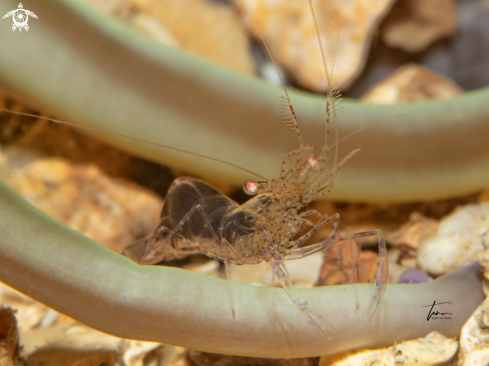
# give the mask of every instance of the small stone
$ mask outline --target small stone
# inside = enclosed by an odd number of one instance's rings
[[[420,339],[402,342],[392,347],[374,350],[359,349],[328,356],[321,357],[319,366],[328,366],[332,365],[339,366],[347,366],[358,365],[364,366],[397,365],[408,366],[431,365],[438,365],[451,360],[457,351],[459,346],[456,340],[447,338],[437,332],[432,332],[425,337]]]
[[[251,75],[255,74],[254,61],[252,57],[249,39],[232,8],[228,5],[214,3],[204,0],[83,0],[108,15],[118,18],[142,33],[168,46],[181,48],[206,59],[239,72]]]
[[[438,221],[428,218],[417,212],[411,214],[408,222],[404,224],[397,230],[386,235],[386,241],[392,246],[401,248],[404,251],[414,255],[420,242],[434,235],[438,227]]]
[[[270,366],[312,366],[315,364],[313,359],[306,358],[290,359],[270,359],[235,356],[215,354],[195,351],[189,351],[188,358],[191,362],[191,366]]]
[[[17,329],[17,325],[16,318],[12,309],[2,307],[0,310],[0,366],[20,366],[25,364],[23,359],[19,355],[22,349],[19,344],[19,333]]]
[[[274,287],[281,287],[280,282],[277,278],[270,263],[264,261],[260,263],[252,265],[230,265],[230,280],[238,282],[265,286]],[[324,252],[319,252],[300,259],[287,261],[286,262],[287,269],[291,280],[299,287],[312,287],[318,281],[320,270],[324,260]]]
[[[244,23],[251,33],[256,37],[262,36],[270,49],[273,57],[297,83],[305,88],[320,92],[327,91],[328,85],[313,19],[308,1],[300,0],[274,1],[260,0],[232,0]],[[337,0],[329,1],[313,2],[326,59],[331,73],[334,59],[334,69],[332,73],[332,85],[345,90],[360,73],[365,63],[372,35],[375,31],[376,27],[393,2],[389,0]]]
[[[411,269],[405,270],[402,275],[401,275],[399,280],[398,283],[403,284],[411,284],[426,283],[430,281],[430,277],[424,272],[420,270],[412,268]]]
[[[489,361],[489,323],[487,319],[487,314],[489,314],[489,299],[486,299],[470,318],[463,327],[460,337],[459,366],[473,366],[486,365]]]
[[[202,263],[193,263],[187,264],[182,267],[183,269],[198,273],[200,273],[208,275],[215,277],[219,277],[220,272],[219,274],[220,263],[222,263],[218,261],[213,259],[209,259]]]
[[[22,356],[27,358],[27,365],[69,365],[73,366],[110,365],[142,366],[150,363],[145,363],[149,354],[160,361],[158,365],[175,365],[178,360],[183,359],[183,349],[179,347],[167,346],[152,342],[130,341],[105,334],[78,323],[64,316],[59,317],[57,313],[43,305],[15,291],[0,283],[0,302],[4,306],[8,306],[14,309],[19,316],[17,328],[14,333],[15,318],[5,308],[0,311],[0,335],[10,337],[9,347],[5,348],[5,338],[0,337],[0,366],[21,366],[21,363],[4,363],[5,352],[7,348],[12,352],[19,349],[17,345],[19,338],[22,345]],[[11,330],[6,330],[7,325]],[[53,314],[57,316],[53,318]]]
[[[408,258],[401,258],[400,263],[400,264],[403,268],[412,269],[416,267],[416,258],[410,257],[406,257]]]
[[[453,0],[398,0],[386,18],[383,23],[381,34],[382,39],[389,47],[396,47],[408,52],[418,52],[423,50],[437,40],[452,35],[455,31],[458,24],[458,20],[456,4]]]
[[[153,16],[164,26],[183,49],[234,70],[250,75],[255,75],[254,61],[252,57],[249,38],[232,8],[227,5],[214,3],[204,0],[151,0],[145,14]]]
[[[20,334],[24,354],[28,357],[30,365],[55,365],[64,364],[81,366],[98,365],[112,365],[143,366],[144,357],[149,353],[161,348],[165,348],[167,352],[166,359],[161,360],[161,364],[169,364],[174,357],[172,352],[176,347],[163,345],[157,343],[122,339],[108,335],[76,322],[67,322],[49,327],[36,329]],[[73,360],[67,364],[66,360]]]
[[[436,275],[441,275],[458,269],[476,260],[478,253],[484,249],[484,243],[488,243],[489,239],[489,203],[485,203],[466,205],[459,208],[453,213],[441,220],[436,235],[421,242],[418,248],[417,257],[417,263],[419,268],[429,273]]]
[[[399,248],[393,247],[389,249],[387,254],[388,258],[388,264],[389,268],[388,275],[388,283],[398,283],[399,279],[406,269],[399,264],[400,259],[402,254],[402,252]]]
[[[489,347],[488,347],[480,349],[474,350],[468,354],[466,356],[462,364],[459,365],[463,366],[473,366],[488,365],[489,363]]]
[[[322,286],[361,283],[374,283],[377,266],[378,254],[371,251],[359,251],[355,244],[351,247],[349,241],[343,241],[333,244],[328,251],[318,280],[315,286]]]
[[[136,13],[131,19],[131,25],[137,30],[147,35],[152,38],[161,43],[175,48],[180,47],[178,41],[175,39],[170,30],[163,25],[160,21],[153,16],[143,13]]]
[[[477,257],[480,265],[484,268],[483,290],[485,295],[489,297],[489,249],[487,246],[488,243],[486,241],[485,246],[485,250],[479,253]]]
[[[463,92],[463,90],[451,80],[440,74],[435,73],[419,65],[413,64],[409,64],[399,68],[392,73],[380,83],[369,90],[361,99],[363,102],[382,104],[392,104],[406,102],[414,102],[433,99],[446,99],[451,98]]]
[[[29,298],[5,285],[0,282],[0,303],[4,306],[14,309],[23,315],[17,319],[17,325],[19,332],[26,332],[37,327],[43,327],[53,325],[59,318],[59,314],[48,308],[42,304]]]

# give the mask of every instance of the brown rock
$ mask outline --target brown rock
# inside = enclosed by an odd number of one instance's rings
[[[146,35],[168,46],[179,47],[221,65],[249,75],[255,75],[255,68],[250,49],[250,43],[247,35],[234,12],[229,6],[204,0],[84,0],[106,13],[124,21]]]
[[[19,366],[24,365],[24,361],[19,354],[20,349],[19,344],[19,334],[16,325],[16,319],[12,310],[12,309],[2,307],[0,311],[0,366]]]
[[[387,104],[391,104],[405,102],[414,102],[432,99],[447,99],[457,95],[464,91],[452,81],[442,75],[432,72],[421,66],[415,64],[411,64],[400,67],[391,74],[380,83],[369,90],[360,100],[370,103]]]
[[[381,35],[384,42],[391,47],[397,47],[409,52],[417,52],[421,51],[435,41],[439,39],[453,34],[458,24],[458,18],[456,5],[453,0],[398,0],[383,23]]]
[[[183,359],[184,348],[168,346],[152,342],[132,341],[111,336],[97,331],[64,316],[56,317],[57,323],[46,321],[50,314],[58,314],[43,305],[18,293],[4,285],[0,284],[0,303],[10,305],[19,315],[19,323],[17,332],[15,320],[9,309],[1,309],[0,314],[0,366],[19,366],[24,363],[9,363],[4,360],[15,360],[18,350],[19,333],[22,346],[21,355],[26,358],[29,365],[86,366],[110,365],[121,366],[165,365],[174,366],[185,364],[177,362]],[[147,363],[148,360],[154,360],[154,363]]]
[[[17,318],[17,327],[20,333],[25,332],[37,327],[43,327],[51,325],[59,320],[59,314],[40,303],[33,300],[0,283],[0,303],[4,306],[8,306],[22,315]]]
[[[439,275],[456,270],[476,260],[478,255],[489,242],[489,203],[485,203],[460,206],[456,211],[441,220],[436,234],[420,243],[417,252],[417,264],[419,268],[427,272],[435,275]]]
[[[255,75],[255,68],[251,53],[249,40],[236,15],[230,7],[220,4],[215,4],[202,0],[165,0],[165,1],[152,1],[152,11],[158,18],[170,31],[181,47],[191,52],[229,68],[251,75]]]
[[[234,356],[223,355],[194,351],[189,351],[188,358],[191,362],[191,366],[312,366],[315,364],[313,359],[304,358],[296,359],[269,359]]]
[[[324,252],[319,252],[299,259],[286,261],[286,265],[290,278],[297,287],[311,287],[318,281],[320,270],[324,261]],[[264,261],[258,264],[248,265],[230,265],[230,276],[232,281],[274,287],[281,287],[280,281],[276,276],[270,263]]]
[[[489,361],[489,323],[488,319],[489,309],[489,301],[487,298],[468,320],[462,329],[462,332],[460,337],[459,366],[467,366],[486,365]]]
[[[302,87],[324,93],[328,88],[323,63],[312,16],[308,1],[304,0],[270,1],[262,0],[233,0],[244,22],[251,33],[255,35],[261,34],[269,47],[274,58]],[[378,23],[392,5],[392,0],[332,0],[314,3],[315,10],[326,58],[331,69],[334,59],[334,67],[332,85],[343,89],[348,87],[359,74],[364,65],[370,42],[371,37],[375,30]]]
[[[458,349],[458,343],[456,340],[447,338],[437,332],[432,332],[425,337],[420,339],[402,342],[392,347],[374,350],[359,349],[328,356],[321,357],[319,366],[329,366],[331,365],[340,366],[362,365],[360,366],[395,365],[411,366],[428,365],[441,365],[453,358]]]
[[[378,254],[371,251],[359,251],[357,245],[353,242],[351,247],[349,241],[342,241],[336,243],[329,249],[324,261],[320,274],[319,280],[317,281],[316,286],[338,285],[342,284],[361,283],[373,283],[375,280],[375,276],[378,258]]]
[[[399,247],[411,255],[415,255],[418,246],[420,242],[434,235],[438,227],[438,221],[426,217],[419,213],[415,212],[410,215],[410,220],[404,224],[397,230],[386,235],[386,241],[393,246]]]
[[[472,366],[485,365],[489,363],[489,297],[484,301],[464,325],[460,337],[460,350],[458,356],[458,366]],[[483,289],[486,296],[489,294],[489,233],[487,229],[489,225],[486,218],[488,216],[486,212],[479,212],[479,214],[473,215],[473,222],[469,227],[475,232],[482,234],[482,243],[485,249],[477,255],[478,260],[484,271]],[[489,208],[489,203],[485,202],[475,206]]]
[[[167,355],[161,355],[159,364],[169,365],[178,355],[177,347],[163,345],[153,342],[148,342],[129,340],[114,337],[97,331],[82,324],[74,322],[59,324],[46,328],[35,329],[20,335],[26,356],[30,365],[90,366],[101,365],[128,366],[143,366],[145,356],[149,353],[165,349]]]
[[[126,246],[137,239],[150,234],[157,222],[162,205],[161,200],[155,195],[143,189],[124,181],[115,181],[104,174],[94,165],[71,165],[63,159],[57,158],[49,158],[36,161],[24,167],[17,168],[7,179],[7,183],[15,189],[29,201],[48,214],[97,241],[117,251],[121,250]]]

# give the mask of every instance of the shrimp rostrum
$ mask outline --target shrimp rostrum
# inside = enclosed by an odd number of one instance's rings
[[[285,96],[280,99],[280,114],[285,124],[296,132],[299,148],[284,155],[278,177],[270,180],[247,181],[244,185],[245,192],[253,197],[241,206],[203,181],[191,178],[177,178],[171,185],[164,204],[159,225],[153,235],[131,245],[125,249],[124,254],[141,264],[153,264],[164,260],[182,257],[191,254],[200,253],[224,262],[227,268],[229,263],[239,265],[260,263],[265,260],[270,263],[283,288],[308,321],[317,329],[326,335],[333,330],[326,320],[310,306],[289,277],[284,261],[298,259],[320,251],[326,251],[338,240],[377,236],[379,251],[376,278],[376,289],[367,314],[373,316],[385,290],[387,274],[387,264],[385,243],[380,230],[357,233],[344,238],[339,238],[338,231],[340,217],[338,213],[331,216],[323,215],[316,211],[307,210],[307,205],[315,199],[329,192],[333,187],[335,176],[340,168],[360,150],[354,150],[338,162],[338,131],[334,127],[336,142],[330,146],[330,132],[336,124],[339,92],[331,87],[326,96],[325,144],[318,156],[314,154],[312,146],[304,144],[292,105],[284,86]],[[332,226],[329,236],[318,243],[308,244],[309,239],[327,224]],[[333,159],[327,159],[331,149],[334,149]],[[331,79],[324,62],[328,79]]]

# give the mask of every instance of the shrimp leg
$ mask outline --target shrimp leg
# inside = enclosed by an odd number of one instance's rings
[[[308,217],[314,215],[320,219],[324,216],[321,213],[315,210],[311,210],[305,212],[300,215],[300,218],[304,219],[304,222],[306,224],[309,226],[314,226],[316,225],[307,220],[305,220]]]
[[[288,246],[292,249],[298,247],[304,243],[316,232],[328,224],[334,222],[332,231],[326,240],[332,243],[335,239],[337,235],[339,228],[339,223],[340,215],[337,213],[329,217],[326,215],[321,217],[321,218],[313,227],[313,228],[304,235],[298,239],[294,241],[289,242],[290,246]],[[298,248],[301,249],[305,249],[310,247],[308,246],[305,248]],[[324,248],[324,243],[320,249]],[[316,213],[312,210],[313,214]]]
[[[334,332],[334,327],[324,318],[310,306],[303,296],[298,287],[297,288],[291,280],[286,267],[281,257],[278,249],[265,224],[263,228],[271,248],[263,251],[267,260],[271,265],[283,288],[289,297],[298,308],[311,325],[326,336],[327,338],[331,338],[328,333]],[[321,325],[325,325],[329,332],[326,331]]]
[[[379,258],[378,258],[376,274],[376,289],[372,300],[367,311],[367,317],[372,318],[375,313],[377,308],[381,301],[386,288],[388,273],[388,267],[387,252],[384,238],[382,232],[379,230],[374,230],[370,231],[360,232],[344,237],[337,237],[336,241],[350,240],[358,238],[363,238],[373,236],[377,236]],[[330,235],[327,239],[319,243],[305,247],[292,250],[283,259],[289,260],[298,259],[306,256],[318,251],[326,249],[332,244]]]
[[[385,291],[388,277],[388,263],[386,246],[384,238],[382,232],[379,230],[373,230],[371,231],[359,232],[347,237],[343,238],[338,238],[338,240],[344,240],[374,236],[377,235],[378,249],[378,254],[379,256],[377,264],[376,275],[376,289],[373,297],[367,311],[367,315],[370,319],[373,317],[379,304],[381,303],[382,298]]]

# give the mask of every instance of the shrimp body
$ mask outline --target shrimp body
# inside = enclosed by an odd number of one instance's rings
[[[168,193],[161,215],[161,219],[155,234],[149,237],[131,245],[125,249],[123,254],[142,264],[151,264],[166,260],[183,257],[191,254],[202,253],[214,259],[239,265],[246,264],[257,264],[265,259],[263,252],[266,241],[262,223],[268,222],[273,232],[282,230],[274,229],[284,225],[278,221],[285,220],[285,215],[281,215],[275,210],[276,219],[270,219],[273,207],[271,194],[267,193],[257,195],[241,206],[229,198],[223,195],[206,183],[197,179],[189,178],[178,178],[173,183]],[[292,236],[300,229],[300,225],[296,224],[294,230],[290,225],[281,235],[281,241],[286,242],[286,236]],[[293,222],[297,222],[289,214],[287,220]],[[192,215],[186,215],[192,210]],[[172,235],[168,234],[173,231]]]
[[[265,223],[281,255],[286,256],[295,253],[304,240],[299,243],[291,241],[303,227],[314,227],[307,217],[311,215],[322,216],[313,211],[305,212],[305,207],[314,199],[326,193],[329,182],[334,175],[336,169],[325,170],[325,155],[315,159],[312,147],[307,146],[291,152],[284,156],[279,177],[271,180],[264,192],[256,195],[241,206],[206,183],[194,178],[178,178],[172,183],[165,201],[156,233],[161,233],[138,242],[125,249],[125,255],[141,263],[149,264],[202,252],[211,258],[239,265],[259,263],[266,259],[264,251],[268,246],[267,236],[264,230]],[[163,236],[174,230],[167,243],[162,245]],[[187,214],[194,209],[192,216]]]

